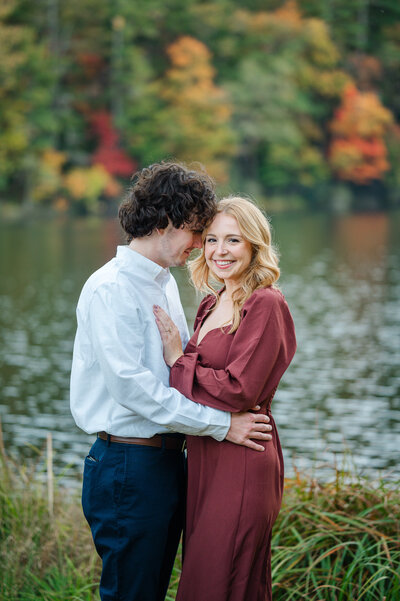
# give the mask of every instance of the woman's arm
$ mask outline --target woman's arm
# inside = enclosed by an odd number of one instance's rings
[[[196,402],[216,408],[234,412],[247,410],[268,397],[276,387],[294,355],[296,345],[293,321],[283,295],[275,289],[262,289],[255,292],[245,304],[242,311],[242,320],[238,329],[235,333],[227,358],[225,369],[215,369],[202,363],[199,353],[195,351],[179,355],[175,348],[169,356],[171,371],[170,381],[171,385]],[[168,322],[162,321],[164,329],[161,335],[167,346],[174,335]]]

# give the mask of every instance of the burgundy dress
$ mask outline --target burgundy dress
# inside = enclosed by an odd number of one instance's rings
[[[188,458],[188,485],[184,564],[176,601],[265,601],[271,599],[270,539],[272,527],[280,509],[283,489],[283,461],[278,434],[270,412],[271,400],[282,376],[292,359],[296,346],[293,322],[285,299],[278,290],[270,288],[256,290],[243,306],[240,326],[234,334],[228,334],[230,326],[210,330],[197,346],[198,331],[216,300],[211,294],[201,301],[195,323],[195,331],[182,357],[177,360],[171,370],[170,384],[185,395],[198,403],[231,412],[238,412],[250,409],[259,404],[263,413],[269,413],[273,427],[273,441],[263,443],[266,451],[258,452],[226,441],[218,442],[211,437],[187,436]]]

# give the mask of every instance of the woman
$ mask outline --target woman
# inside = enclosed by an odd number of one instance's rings
[[[269,224],[259,209],[250,200],[234,197],[220,201],[217,214],[205,233],[202,254],[189,265],[195,288],[207,290],[211,293],[202,300],[196,317],[194,333],[183,354],[178,330],[165,312],[155,307],[156,319],[164,345],[164,357],[171,369],[170,384],[195,402],[231,412],[241,412],[259,405],[262,412],[270,414],[271,401],[277,387],[295,352],[296,344],[293,322],[285,299],[275,285],[280,273],[276,254],[272,248]],[[277,431],[274,425],[272,441],[264,443],[265,449],[262,453],[224,441],[218,442],[208,437],[187,436],[188,458],[188,483],[184,565],[176,601],[265,601],[271,599],[270,544],[272,527],[280,509],[283,487],[283,460]],[[219,292],[214,291],[209,281],[210,277],[225,285]]]

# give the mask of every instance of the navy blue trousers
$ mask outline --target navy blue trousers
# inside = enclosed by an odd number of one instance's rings
[[[85,459],[82,498],[83,511],[91,529],[95,547],[102,560],[102,572],[100,584],[100,596],[103,601],[164,601],[182,529],[184,509],[184,454],[180,451],[152,447],[110,442],[98,438]]]

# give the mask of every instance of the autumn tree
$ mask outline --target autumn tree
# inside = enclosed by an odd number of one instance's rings
[[[390,167],[387,158],[387,149],[384,138],[393,121],[393,117],[390,111],[383,106],[375,93],[371,92],[361,92],[353,85],[348,85],[344,91],[341,104],[335,112],[334,117],[330,125],[332,133],[332,140],[329,151],[329,162],[336,176],[340,179],[363,185],[369,184],[376,180],[382,180],[385,173]]]
[[[234,137],[229,124],[232,109],[226,93],[214,83],[215,71],[211,64],[211,54],[203,42],[184,35],[166,49],[171,65],[164,77],[159,83],[160,95],[167,105],[159,114],[160,132],[164,140],[166,153],[188,162],[199,161],[221,182],[227,180],[228,170],[228,159],[233,155],[235,148]]]
[[[131,176],[136,166],[135,162],[119,147],[119,135],[112,123],[112,117],[107,111],[98,111],[90,115],[90,123],[93,134],[96,139],[97,145],[96,149],[91,157],[91,162],[95,165],[102,165],[110,175],[128,178]]]
[[[236,78],[230,84],[234,105],[234,123],[240,135],[240,154],[238,165],[245,168],[241,175],[261,180],[267,189],[294,186],[312,187],[327,179],[329,175],[324,154],[326,139],[324,124],[349,77],[338,68],[339,54],[323,21],[303,17],[294,1],[290,1],[275,11],[253,13],[243,10],[238,11],[232,16],[236,28],[247,32],[245,39],[240,41],[239,61]]]
[[[398,79],[400,64],[400,5],[398,0],[332,0],[325,2],[310,0],[149,0],[142,4],[128,0],[37,0],[2,0],[0,11],[0,185],[4,195],[50,203],[50,196],[65,198],[76,204],[81,190],[90,211],[96,204],[95,194],[118,193],[117,177],[125,179],[131,164],[148,164],[168,156],[203,161],[220,182],[229,175],[234,188],[272,192],[298,191],[308,198],[333,176],[343,178],[342,163],[349,152],[351,165],[368,164],[388,187],[395,188],[400,177],[398,122],[400,118]],[[395,121],[385,135],[369,137],[332,132],[329,126],[335,109],[342,105],[345,85],[354,83],[360,97],[367,93],[391,111]]]

